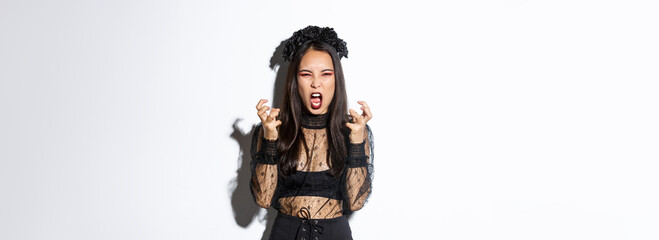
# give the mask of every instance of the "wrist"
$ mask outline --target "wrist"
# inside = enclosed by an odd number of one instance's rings
[[[270,131],[264,130],[264,138],[267,140],[272,141],[276,141],[278,139],[278,135],[277,131]]]
[[[358,144],[364,142],[364,139],[363,134],[354,134],[352,133],[349,135],[350,143],[354,144]]]

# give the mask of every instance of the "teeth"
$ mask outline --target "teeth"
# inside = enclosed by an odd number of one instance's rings
[[[310,96],[312,97],[316,98],[314,97],[318,97],[322,96],[318,93],[314,93]]]

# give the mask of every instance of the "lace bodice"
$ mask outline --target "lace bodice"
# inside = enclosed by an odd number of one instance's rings
[[[353,211],[361,209],[370,195],[371,187],[373,159],[372,136],[369,126],[365,129],[364,142],[359,144],[347,143],[348,154],[344,157],[346,165],[342,173],[335,177],[329,174],[328,157],[327,114],[321,115],[303,115],[301,122],[301,132],[304,138],[301,142],[300,152],[296,172],[287,176],[283,176],[278,167],[280,153],[277,153],[277,141],[268,141],[263,138],[260,124],[255,130],[252,143],[252,173],[251,190],[257,204],[262,207],[267,208],[271,206],[288,215],[298,216],[304,211],[313,219],[327,219],[342,216],[346,209]]]

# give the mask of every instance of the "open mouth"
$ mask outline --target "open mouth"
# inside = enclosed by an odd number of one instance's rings
[[[319,109],[322,105],[322,94],[317,92],[315,92],[311,94],[311,100],[310,98],[311,104],[311,108],[314,109]]]

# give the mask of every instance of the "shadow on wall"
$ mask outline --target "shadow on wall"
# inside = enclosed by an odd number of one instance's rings
[[[251,141],[256,126],[252,126],[251,130],[246,133],[239,128],[238,123],[243,119],[237,118],[232,125],[233,131],[231,136],[240,145],[238,162],[239,168],[236,172],[237,176],[229,183],[229,189],[231,189],[231,202],[236,224],[243,228],[247,228],[259,214],[261,208],[255,204],[249,186],[251,179],[251,167],[250,163],[253,159],[250,155]],[[277,72],[273,90],[273,101],[269,103],[275,108],[280,108],[283,97],[283,92],[288,64],[282,60],[282,53],[286,41],[282,41],[271,57],[269,66],[272,70]],[[263,233],[262,240],[268,239],[273,223],[277,213],[275,209],[269,208],[264,216],[258,222],[265,222],[266,228]],[[255,107],[259,99],[254,99],[254,105]],[[259,118],[256,114],[256,109],[254,109],[254,117]]]

